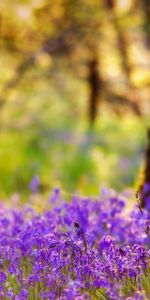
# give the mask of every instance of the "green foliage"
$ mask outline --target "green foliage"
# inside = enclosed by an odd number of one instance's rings
[[[127,297],[131,296],[135,291],[136,293],[137,287],[137,283],[136,279],[135,282],[131,278],[127,278],[125,281],[124,283],[123,281],[122,291],[121,291],[123,295],[123,296]]]
[[[15,275],[13,274],[14,275],[9,275],[7,281],[7,288],[11,287],[15,292],[17,295],[19,293],[20,287],[17,279]]]
[[[103,116],[94,131],[89,131],[85,130],[85,126],[81,123],[83,130],[78,130],[78,125],[74,125],[69,129],[64,125],[63,129],[59,127],[59,122],[56,130],[43,126],[39,126],[20,131],[10,130],[6,130],[0,133],[0,158],[1,162],[0,167],[0,191],[1,197],[6,197],[14,192],[18,192],[25,195],[29,192],[28,185],[33,176],[37,174],[41,177],[42,193],[58,185],[64,190],[69,192],[78,191],[82,193],[94,194],[98,194],[98,187],[103,184],[122,190],[127,186],[133,186],[142,159],[145,141],[145,128],[144,123],[139,123],[137,118],[128,119],[124,118],[121,123],[115,118],[107,119]]]
[[[146,296],[149,297],[150,295],[150,261],[148,267],[148,269],[147,267],[145,274],[142,276],[141,280],[141,284],[142,288],[145,292]]]
[[[128,278],[123,282],[122,283],[122,288],[121,292],[123,296],[128,297],[129,297],[135,292],[138,290],[138,285],[142,286],[141,287],[141,290],[144,297],[144,299],[149,299],[150,293],[150,266],[148,266],[144,274],[139,276],[139,277],[134,279]]]
[[[102,288],[101,289],[97,289],[95,292],[91,293],[90,294],[92,300],[109,300],[109,299],[106,294],[105,290]]]

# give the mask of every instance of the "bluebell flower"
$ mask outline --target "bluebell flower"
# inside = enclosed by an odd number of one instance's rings
[[[38,193],[39,192],[39,188],[40,180],[38,176],[35,176],[32,180],[30,184],[29,183],[29,187],[33,194]]]

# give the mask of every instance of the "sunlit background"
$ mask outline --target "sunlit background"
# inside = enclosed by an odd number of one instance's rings
[[[29,191],[28,185],[35,175],[40,177],[40,190],[42,194],[57,186],[68,192],[79,192],[85,194],[98,194],[101,185],[113,187],[119,191],[135,186],[142,163],[146,140],[146,129],[149,124],[150,104],[150,14],[149,1],[145,0],[101,0],[57,0],[53,1],[45,0],[6,0],[0,2],[0,131],[0,198],[6,198],[14,193],[19,193],[24,197]]]

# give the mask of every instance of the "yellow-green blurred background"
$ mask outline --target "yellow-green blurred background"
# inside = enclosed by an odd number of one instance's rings
[[[149,124],[150,110],[150,5],[148,0],[57,0],[53,1],[47,0],[0,0],[0,7],[0,197],[5,198],[16,192],[26,196],[28,192],[28,184],[34,175],[39,175],[41,182],[41,193],[59,185],[63,190],[70,192],[78,191],[85,194],[97,194],[101,185],[113,187],[120,191],[135,184],[142,160],[146,142],[146,128]]]

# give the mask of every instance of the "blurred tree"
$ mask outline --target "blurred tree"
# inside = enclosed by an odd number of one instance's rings
[[[100,19],[101,10],[98,1],[94,1],[92,5],[89,1],[75,0],[77,1],[59,0],[54,4],[47,1],[39,8],[34,10],[34,16],[37,21],[35,34],[39,39],[37,47],[34,51],[27,51],[26,55],[22,57],[22,61],[17,67],[13,77],[4,87],[1,96],[1,105],[5,104],[5,99],[9,94],[12,88],[16,87],[24,75],[26,71],[38,62],[38,57],[42,52],[46,53],[52,57],[63,57],[68,57],[68,60],[73,60],[77,52],[79,64],[81,60],[82,52],[87,54],[84,59],[88,63],[89,59],[91,62],[91,47],[98,44]],[[88,80],[90,87],[90,100],[93,105],[93,109],[91,103],[90,118],[91,122],[93,122],[95,118],[97,106],[96,104],[98,97],[98,80],[100,83],[97,66],[90,62],[89,65],[89,72],[90,74]],[[77,51],[80,45],[80,53]],[[29,32],[33,32],[30,28]],[[19,46],[17,50],[20,51]],[[40,35],[38,31],[38,30],[40,30]],[[6,42],[4,38],[3,42]]]
[[[102,93],[103,99],[117,111],[121,111],[126,107],[138,115],[141,114],[139,94],[133,80],[133,68],[129,54],[129,48],[134,45],[129,43],[128,38],[130,28],[127,21],[137,14],[131,11],[123,17],[117,13],[116,6],[117,1],[113,0],[100,1],[96,0],[91,1],[87,0],[78,0],[74,1],[66,0],[58,0],[54,2],[46,0],[42,0],[36,5],[31,1],[27,2],[25,6],[21,6],[17,1],[11,2],[8,0],[6,4],[2,6],[0,19],[1,25],[1,43],[3,48],[14,55],[16,60],[15,69],[12,77],[5,83],[1,92],[0,105],[4,105],[12,89],[18,85],[23,77],[26,71],[39,63],[39,58],[42,53],[46,53],[51,59],[54,66],[52,72],[56,66],[55,62],[61,58],[65,63],[61,68],[70,68],[73,75],[80,79],[80,70],[81,66],[87,67],[84,76],[83,76],[89,86],[88,104],[89,120],[93,124],[97,115],[98,103]],[[114,60],[118,60],[118,56],[113,49],[119,48],[119,55],[121,59],[122,70],[119,71],[126,87],[124,92],[116,92],[114,86],[115,85],[122,89],[121,84],[108,75],[106,71],[108,63],[104,62],[109,54],[112,58],[112,66],[108,69],[113,69]],[[108,51],[104,51],[108,49],[107,32],[111,35],[114,30],[117,38],[118,48],[113,40]],[[97,49],[97,58],[95,58],[93,49]],[[148,6],[147,0],[143,0],[144,7]],[[148,24],[148,14],[146,9],[145,10]],[[112,84],[112,90],[108,89]],[[98,66],[101,59],[100,68]],[[121,68],[118,63],[117,68]],[[107,30],[104,28],[106,23]],[[10,9],[7,4],[10,3]],[[116,72],[112,70],[112,73]]]
[[[89,100],[89,116],[90,124],[93,125],[95,121],[97,113],[98,107],[98,103],[100,95],[100,92],[103,87],[103,81],[100,76],[100,73],[98,67],[98,58],[95,56],[89,63],[89,85],[90,89]]]
[[[145,19],[144,25],[147,39],[147,46],[150,51],[150,0],[143,0],[142,2],[144,11]]]
[[[140,206],[142,209],[146,207],[146,206],[149,207],[150,203],[147,202],[150,202],[150,129],[148,129],[147,134],[147,147],[145,153],[144,169],[143,172],[143,179],[141,183],[140,182],[139,190],[140,202]]]
[[[125,29],[124,32],[120,24],[120,20],[116,13],[115,8],[115,3],[117,3],[113,0],[105,0],[105,4],[109,11],[117,36],[118,47],[120,51],[121,56],[122,68],[125,74],[128,86],[129,93],[125,94],[127,95],[122,97],[115,95],[116,101],[114,101],[119,103],[120,101],[132,110],[135,114],[140,115],[141,115],[141,111],[139,105],[139,99],[138,94],[133,84],[132,79],[132,68],[129,61],[128,52],[128,44]],[[112,98],[110,99],[113,99],[113,95]]]

